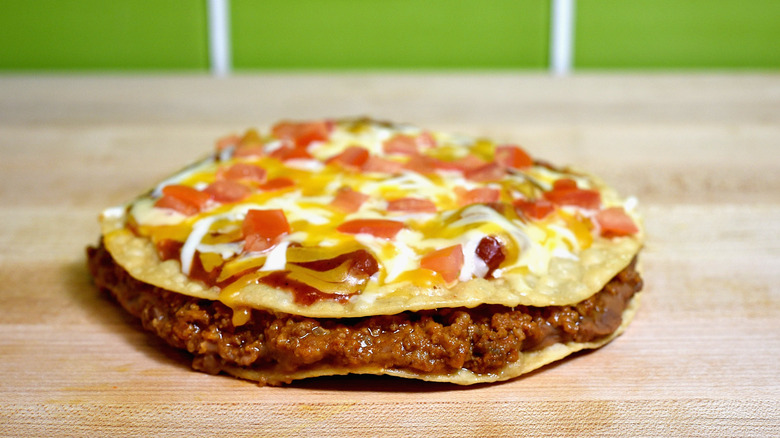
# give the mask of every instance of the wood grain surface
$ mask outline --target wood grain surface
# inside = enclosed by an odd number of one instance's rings
[[[780,76],[772,74],[584,75],[564,79],[513,73],[247,75],[221,80],[199,76],[0,76],[0,436],[780,436]],[[638,195],[650,237],[642,255],[646,286],[641,309],[625,334],[600,350],[579,354],[514,381],[466,388],[381,377],[320,378],[277,388],[191,371],[187,358],[146,334],[114,304],[95,291],[85,268],[84,247],[98,241],[97,215],[103,208],[123,202],[211,149],[214,137],[256,126],[266,127],[277,119],[365,115],[522,143],[533,154],[558,164],[575,164],[601,176],[624,193]]]

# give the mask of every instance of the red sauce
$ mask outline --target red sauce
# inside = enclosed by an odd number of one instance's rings
[[[169,239],[165,239],[160,241],[156,245],[157,253],[161,261],[171,260],[172,259],[179,259],[181,250],[183,243],[175,240]]]
[[[345,287],[345,293],[336,294],[323,292],[305,283],[291,279],[287,276],[288,272],[276,272],[264,277],[258,281],[270,286],[287,290],[293,294],[294,300],[297,304],[309,305],[321,300],[332,300],[342,303],[347,301],[349,297],[360,292],[360,288],[356,291],[354,287],[362,288],[371,276],[380,270],[377,261],[368,251],[361,249],[329,259],[295,263],[296,265],[319,272],[325,272],[336,268],[347,262],[349,263],[348,274],[356,280],[350,285]]]
[[[495,237],[487,236],[481,240],[475,252],[479,258],[483,260],[489,269],[484,278],[490,278],[494,272],[506,258],[502,244]]]
[[[299,262],[294,264],[299,266],[317,271],[322,272],[334,269],[341,265],[348,260],[351,262],[349,269],[350,275],[357,276],[364,276],[369,277],[378,272],[379,268],[377,261],[368,251],[362,249],[340,255],[330,259],[312,261],[310,262]]]
[[[347,302],[352,294],[333,294],[325,293],[305,283],[292,279],[288,277],[288,271],[277,271],[261,278],[259,282],[269,286],[290,291],[296,304],[309,305],[321,300],[332,300],[341,303]]]
[[[284,289],[292,293],[296,304],[309,305],[321,300],[333,300],[337,302],[345,302],[353,295],[360,292],[353,290],[355,286],[362,288],[371,276],[380,270],[377,261],[368,251],[361,249],[329,259],[295,263],[296,265],[319,272],[325,272],[336,268],[348,261],[348,274],[356,280],[350,283],[348,292],[339,294],[325,293],[303,282],[288,278],[289,271],[283,271],[275,272],[262,278],[259,282],[278,288]],[[223,288],[232,283],[235,279],[251,272],[254,268],[239,273],[221,281],[217,281],[222,271],[222,266],[217,266],[211,271],[207,271],[203,265],[199,252],[195,251],[189,275],[191,279],[200,281],[210,287],[215,286]],[[162,261],[179,258],[183,243],[165,238],[156,244],[158,255]]]
[[[190,270],[189,277],[202,282],[209,286],[218,286],[219,288],[223,288],[232,282],[237,276],[226,279],[221,282],[217,282],[222,270],[222,265],[217,266],[211,271],[206,271],[201,260],[200,254],[197,250],[194,255]]]

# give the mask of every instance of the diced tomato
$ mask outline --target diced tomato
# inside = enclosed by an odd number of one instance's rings
[[[578,187],[577,183],[573,179],[565,178],[554,181],[553,186],[553,190],[566,190],[577,189]]]
[[[272,127],[272,133],[276,138],[290,141],[296,146],[301,147],[305,147],[316,141],[325,141],[328,139],[333,126],[333,122],[322,120],[324,121],[302,122],[280,122]]]
[[[284,235],[290,233],[291,229],[283,211],[279,209],[267,210],[260,210],[254,209],[248,211],[242,225],[242,234],[245,240],[244,251],[263,251],[275,245],[279,237]]]
[[[423,148],[436,146],[436,141],[432,134],[427,131],[422,131],[416,138],[417,145]]]
[[[440,168],[442,161],[425,155],[412,155],[408,161],[403,166],[405,169],[422,174],[432,173],[438,168]]]
[[[519,213],[526,217],[533,219],[543,219],[554,211],[554,205],[546,199],[529,200],[523,199],[516,199],[513,203]]]
[[[394,174],[398,173],[402,170],[403,166],[401,163],[371,155],[365,162],[362,167],[363,172],[374,172],[379,173]]]
[[[481,182],[496,181],[502,179],[506,173],[506,169],[494,162],[472,169],[464,171],[464,177],[472,181]]]
[[[326,160],[326,163],[331,164],[335,163],[351,169],[360,169],[369,157],[369,152],[366,148],[359,146],[349,146],[343,151],[341,153]]]
[[[463,172],[468,172],[473,171],[488,164],[485,160],[473,154],[469,154],[464,157],[460,158],[456,160],[451,163],[454,168]]]
[[[267,181],[266,183],[260,185],[259,188],[266,191],[278,190],[294,186],[295,182],[289,178],[283,177],[278,177]]]
[[[186,215],[194,215],[203,209],[206,205],[210,198],[210,194],[199,191],[191,187],[182,185],[169,185],[162,188],[163,196],[155,202],[155,207],[172,209]]]
[[[158,208],[167,209],[173,210],[185,215],[190,216],[199,213],[199,208],[191,205],[177,198],[170,196],[162,196],[154,202],[154,207]]]
[[[435,203],[430,200],[408,197],[388,201],[387,211],[392,212],[418,212],[435,213],[437,210]]]
[[[464,206],[472,204],[487,203],[494,203],[500,201],[500,188],[480,187],[470,190],[468,190],[462,187],[456,187],[454,191],[458,197],[458,201],[459,205]]]
[[[598,191],[594,190],[578,188],[576,182],[570,179],[561,179],[554,182],[552,190],[544,193],[544,198],[556,205],[566,205],[578,207],[586,209],[598,209],[601,203],[600,194]]]
[[[412,155],[418,153],[418,144],[414,137],[402,134],[398,134],[383,142],[383,149],[385,153],[392,154],[399,154]]]
[[[420,264],[422,268],[431,270],[440,274],[448,284],[458,279],[461,270],[464,263],[464,258],[462,250],[462,246],[459,244],[453,246],[433,251],[422,257]]]
[[[276,158],[282,161],[297,159],[310,159],[314,157],[307,150],[306,146],[299,146],[290,144],[286,144],[270,153],[269,156]]]
[[[259,166],[246,163],[237,163],[218,173],[218,178],[237,181],[241,180],[250,181],[261,183],[265,182],[267,174],[266,170]]]
[[[421,148],[427,148],[435,146],[435,140],[431,134],[427,132],[423,132],[416,136],[411,136],[403,134],[398,134],[383,142],[383,149],[385,153],[392,154],[414,155],[418,153]]]
[[[363,233],[386,239],[392,239],[405,225],[401,222],[384,219],[355,219],[343,223],[338,226],[337,230],[343,233],[350,234],[359,234]]]
[[[216,201],[222,203],[227,203],[240,201],[246,198],[251,192],[250,188],[238,182],[231,180],[218,180],[204,189],[204,192],[208,194]]]
[[[251,146],[244,146],[236,148],[233,153],[233,156],[239,158],[256,157],[265,156],[265,148],[261,145],[253,145]]]
[[[600,211],[596,214],[595,219],[599,226],[601,235],[607,237],[624,236],[637,233],[639,230],[633,220],[625,211],[622,207],[611,207]]]
[[[241,137],[235,134],[229,135],[218,139],[216,143],[216,150],[221,151],[229,147],[237,145],[241,141]]]
[[[265,155],[265,152],[262,140],[258,132],[254,129],[249,129],[243,136],[239,138],[237,146],[233,153],[234,157],[253,157]]]
[[[345,212],[351,213],[357,211],[360,207],[369,197],[368,195],[354,190],[349,187],[342,187],[337,193],[334,199],[331,203],[331,205]]]
[[[495,156],[495,161],[502,166],[520,169],[529,167],[533,165],[533,161],[526,151],[519,147],[514,145],[504,145],[496,147]]]

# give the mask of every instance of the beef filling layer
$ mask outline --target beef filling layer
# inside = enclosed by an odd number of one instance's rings
[[[340,369],[372,366],[437,374],[448,373],[464,368],[480,374],[493,372],[518,359],[521,352],[538,349],[560,342],[589,342],[611,334],[620,326],[622,313],[632,296],[642,288],[642,280],[635,269],[636,259],[593,296],[574,305],[542,307],[485,305],[474,308],[452,308],[356,318],[313,318],[253,310],[250,322],[237,327],[232,324],[232,310],[220,302],[195,298],[158,288],[135,279],[116,263],[106,249],[101,246],[88,249],[89,267],[97,286],[111,294],[129,313],[140,319],[144,328],[154,333],[176,348],[185,349],[194,355],[193,367],[204,372],[219,373],[224,365],[260,369],[273,368],[285,373],[325,365]]]

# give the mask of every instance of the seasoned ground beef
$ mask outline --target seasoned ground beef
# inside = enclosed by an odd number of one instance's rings
[[[101,246],[88,249],[89,268],[99,288],[108,292],[130,313],[140,319],[144,327],[175,347],[185,349],[194,356],[193,367],[209,373],[219,373],[224,365],[261,369],[272,367],[290,372],[323,365],[341,369],[371,366],[427,373],[447,373],[463,368],[479,373],[493,372],[518,359],[520,352],[538,349],[559,342],[589,342],[611,334],[621,324],[621,315],[633,295],[641,289],[642,281],[635,269],[635,260],[595,295],[575,305],[565,306],[538,307],[485,305],[474,308],[453,308],[356,318],[314,318],[252,310],[251,321],[236,328],[232,323],[232,310],[220,302],[200,299],[161,289],[135,279],[116,263],[106,249]]]

